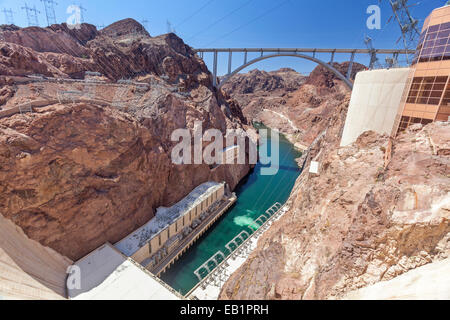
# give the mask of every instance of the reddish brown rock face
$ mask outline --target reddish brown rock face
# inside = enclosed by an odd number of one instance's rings
[[[151,74],[168,76],[172,83],[184,78],[188,85],[196,86],[199,73],[208,73],[207,68],[201,59],[195,58],[192,49],[174,34],[167,34],[152,38],[139,23],[132,19],[126,19],[115,23],[99,31],[93,25],[82,24],[80,29],[69,29],[66,24],[52,26],[45,28],[32,27],[23,29],[7,27],[0,28],[0,75],[28,75],[37,73],[48,76],[83,78],[85,71],[93,71],[101,73],[111,80],[115,80],[141,77]],[[203,84],[209,85],[210,74],[203,80]]]
[[[385,157],[389,149],[389,138],[370,132],[364,133],[353,146],[339,148],[339,134],[344,124],[348,102],[347,98],[328,118],[329,124],[327,133],[314,144],[305,166],[306,170],[298,179],[288,203],[289,211],[265,233],[259,241],[257,248],[239,270],[235,272],[224,286],[221,293],[221,299],[331,299],[340,298],[347,292],[382,281],[389,280],[406,272],[434,261],[440,261],[450,256],[450,160],[447,154],[450,140],[450,123],[434,123],[422,128],[412,128],[393,142],[392,157]],[[319,175],[307,173],[310,161],[315,158],[320,164]]]
[[[225,133],[227,128],[246,128],[246,121],[235,101],[211,88],[211,76],[203,62],[179,38],[172,34],[151,38],[143,28],[133,20],[128,19],[112,25],[99,32],[85,24],[80,31],[71,31],[64,25],[42,29],[30,28],[1,31],[8,42],[0,42],[0,65],[1,83],[5,85],[0,92],[3,111],[13,110],[18,106],[30,103],[35,107],[33,113],[17,114],[0,118],[0,213],[23,229],[27,236],[75,261],[108,241],[114,243],[151,219],[158,206],[169,206],[180,200],[198,185],[207,181],[226,181],[233,189],[250,170],[250,165],[226,165],[213,170],[207,165],[173,165],[170,152],[176,143],[170,140],[173,130],[181,128],[193,129],[195,121],[202,121],[204,129],[215,128]],[[106,81],[96,86],[92,98],[87,95],[81,100],[70,103],[58,103],[58,92],[85,91],[85,83],[44,81],[32,83],[24,76],[37,73],[64,78],[81,78],[86,70],[102,72]],[[115,80],[123,78],[150,83],[140,94],[135,86],[129,85],[125,94],[118,99],[118,86],[109,85]],[[55,43],[65,42],[57,49],[44,52],[48,37],[55,38]],[[114,102],[123,103],[117,107]]]
[[[348,92],[347,87],[331,72],[318,65],[309,76],[305,77],[291,69],[281,69],[277,71],[269,72],[254,70],[246,74],[239,74],[230,79],[223,87],[225,91],[238,101],[242,107],[244,115],[249,119],[262,122],[269,127],[277,128],[286,135],[289,140],[301,148],[307,147],[326,127],[330,115],[342,102]],[[341,64],[335,63],[334,67],[342,73],[346,74],[349,62],[345,62]],[[352,80],[357,72],[366,67],[355,62],[352,74]]]

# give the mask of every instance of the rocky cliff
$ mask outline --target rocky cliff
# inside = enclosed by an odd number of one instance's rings
[[[286,135],[289,140],[301,149],[306,149],[319,133],[323,131],[330,115],[344,99],[348,91],[344,84],[331,72],[318,65],[309,76],[304,76],[291,69],[281,69],[277,71],[269,72],[254,70],[246,74],[239,74],[229,80],[223,87],[226,92],[239,102],[242,107],[244,115],[249,119],[262,122],[271,128],[277,128]],[[334,62],[334,67],[345,75],[348,68],[348,61],[340,64]],[[363,65],[355,63],[351,76],[353,80],[357,72],[365,68]]]
[[[305,160],[305,170],[298,179],[288,202],[289,211],[266,232],[258,242],[258,247],[239,270],[234,273],[222,289],[221,299],[330,299],[363,297],[374,290],[355,292],[346,296],[349,292],[383,281],[388,281],[411,270],[435,262],[448,264],[450,252],[450,177],[449,172],[450,124],[439,122],[424,127],[414,126],[395,140],[369,132],[364,133],[353,145],[339,149],[339,139],[344,123],[349,100],[348,96],[328,115],[327,128],[311,147],[311,151]],[[450,284],[445,274],[426,276],[442,283],[441,290],[450,290]],[[320,171],[317,175],[307,172],[312,160],[320,162]],[[411,278],[407,275],[405,280],[398,280],[392,284],[411,282]],[[416,292],[416,297],[422,298],[426,296]],[[402,295],[401,291],[397,290],[395,295]]]
[[[129,18],[97,31],[94,26],[83,24],[80,29],[70,30],[65,24],[45,28],[0,27],[0,104],[0,213],[23,230],[29,238],[75,261],[107,241],[114,243],[152,218],[157,207],[170,206],[185,196],[195,187],[208,180],[226,181],[233,189],[250,170],[249,165],[226,165],[213,169],[206,164],[177,166],[172,163],[170,156],[175,143],[170,139],[173,130],[180,128],[193,129],[195,121],[202,121],[204,129],[215,128],[224,133],[228,128],[246,128],[245,119],[235,101],[211,87],[211,75],[204,64],[182,40],[173,34],[151,37],[140,24]],[[87,71],[94,76],[85,77]]]

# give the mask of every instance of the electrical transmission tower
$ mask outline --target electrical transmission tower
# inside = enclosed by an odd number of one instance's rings
[[[141,23],[147,31],[149,30],[147,30],[149,21],[147,19],[143,19],[141,22]]]
[[[58,5],[57,4],[54,0],[41,0],[44,4],[47,21],[48,25],[57,24],[55,11],[54,5]]]
[[[175,30],[170,22],[170,21],[167,20],[167,32],[170,33],[175,33],[176,35],[176,30]]]
[[[373,69],[376,65],[376,67],[380,67],[378,60],[379,60],[376,54],[376,49],[373,47],[372,38],[366,35],[364,41],[366,45],[370,52],[370,62],[369,69]]]
[[[397,42],[397,43],[403,40],[403,44],[405,49],[410,50],[416,49],[417,40],[420,35],[420,31],[418,29],[418,25],[419,21],[413,17],[410,13],[409,8],[415,5],[411,5],[407,2],[410,0],[389,0],[393,12],[393,16],[389,17],[388,24],[392,19],[396,20],[400,28],[402,35]],[[409,58],[406,54],[407,63],[409,64]]]
[[[35,6],[33,8],[29,7],[28,6],[26,3],[25,6],[21,8],[26,11],[28,23],[28,26],[39,26],[38,18],[37,14],[41,12],[37,10]]]
[[[84,18],[84,14],[83,11],[87,11],[86,7],[85,9],[80,3],[79,7],[80,11],[80,15],[81,23],[84,23],[85,22]]]
[[[12,9],[6,10],[8,9],[3,9],[2,12],[4,13],[5,19],[6,24],[12,25],[14,24],[13,13]]]

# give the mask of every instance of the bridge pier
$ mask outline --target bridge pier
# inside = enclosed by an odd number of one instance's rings
[[[229,53],[228,62],[228,75],[231,74],[232,70],[232,52],[230,49]]]
[[[350,61],[349,66],[347,73],[346,79],[347,78],[349,80],[351,79],[351,75],[353,67],[354,60],[355,56],[355,52],[352,52]]]
[[[214,52],[213,70],[213,86],[216,87],[217,87],[217,70],[218,56],[218,52],[216,49]]]
[[[334,63],[335,53],[337,51],[334,50],[331,54],[331,59],[329,64],[332,65]]]
[[[371,56],[369,68],[371,70],[373,69],[376,62],[378,60],[376,55],[376,51],[374,49],[372,52],[371,50],[370,56]]]

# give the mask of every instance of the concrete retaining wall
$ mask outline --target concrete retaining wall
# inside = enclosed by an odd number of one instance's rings
[[[341,146],[346,146],[354,143],[361,134],[367,131],[371,130],[381,134],[390,134],[399,108],[402,95],[405,88],[410,69],[408,68],[396,68],[394,69],[386,69],[366,71],[359,72],[356,77],[341,142]]]

